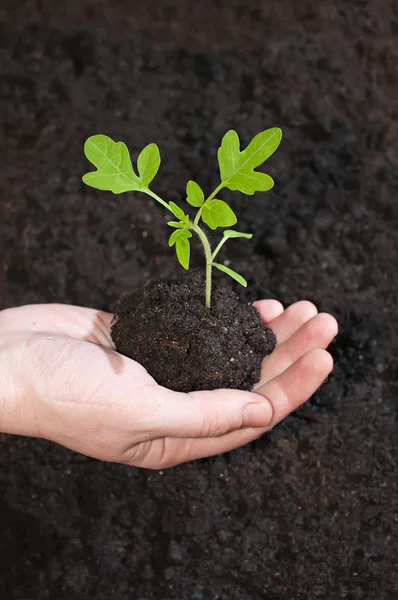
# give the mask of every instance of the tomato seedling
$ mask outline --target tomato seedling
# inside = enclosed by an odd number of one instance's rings
[[[228,131],[224,136],[218,152],[218,160],[221,182],[207,198],[199,184],[191,180],[186,185],[186,200],[189,205],[198,209],[194,220],[172,201],[166,202],[149,188],[158,171],[161,161],[158,145],[152,143],[146,146],[139,155],[137,161],[138,175],[134,171],[127,146],[122,142],[115,142],[109,137],[101,134],[88,137],[84,147],[86,157],[98,170],[83,175],[83,182],[92,187],[118,194],[131,191],[140,191],[152,197],[174,215],[177,220],[169,221],[168,225],[174,229],[169,239],[169,246],[175,246],[178,260],[185,270],[189,268],[190,254],[190,240],[193,231],[199,237],[204,249],[206,264],[206,307],[211,307],[212,269],[215,267],[246,287],[247,282],[241,275],[228,267],[214,261],[224,243],[230,238],[245,238],[250,239],[253,235],[229,229],[224,230],[222,239],[212,252],[208,237],[202,227],[202,222],[212,229],[233,227],[237,222],[237,217],[229,205],[217,197],[220,191],[224,188],[251,195],[258,191],[268,191],[275,185],[271,176],[254,170],[263,164],[277,149],[283,136],[280,128],[271,128],[256,135],[244,150],[240,151],[240,141],[237,133],[233,130]]]

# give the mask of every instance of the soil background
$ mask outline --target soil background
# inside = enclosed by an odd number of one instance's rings
[[[341,333],[331,348],[337,364],[334,373],[308,404],[256,443],[229,454],[155,473],[91,460],[43,441],[1,435],[0,486],[0,597],[6,600],[284,600],[392,600],[398,597],[397,367],[398,213],[398,7],[394,0],[324,0],[320,2],[223,0],[138,2],[123,0],[73,0],[57,4],[50,0],[2,0],[0,11],[0,307],[55,301],[110,309],[120,293],[155,279],[181,273],[166,242],[166,216],[160,207],[140,195],[118,197],[85,188],[80,178],[87,169],[82,147],[87,136],[100,132],[125,141],[134,155],[151,140],[159,144],[164,159],[154,189],[167,200],[181,200],[187,179],[196,178],[208,190],[218,183],[216,152],[224,131],[235,127],[246,144],[256,132],[271,126],[282,126],[285,140],[267,168],[276,181],[274,191],[245,199],[239,194],[224,195],[238,213],[240,230],[255,232],[252,242],[229,243],[222,256],[249,280],[247,290],[238,289],[243,301],[275,296],[286,305],[305,297],[338,318]],[[201,255],[196,252],[192,265],[201,266]]]

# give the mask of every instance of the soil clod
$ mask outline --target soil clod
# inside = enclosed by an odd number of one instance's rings
[[[116,309],[117,319],[111,330],[117,351],[141,363],[159,384],[173,390],[185,392],[208,389],[227,388],[249,390],[260,378],[262,359],[273,351],[276,341],[274,333],[264,325],[258,312],[252,305],[241,303],[231,288],[213,283],[212,306],[209,310],[204,304],[205,286],[204,280],[199,273],[193,272],[180,279],[154,282],[145,287],[123,295]]]

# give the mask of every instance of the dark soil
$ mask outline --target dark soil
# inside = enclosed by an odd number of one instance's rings
[[[119,301],[116,311],[117,320],[111,331],[117,351],[141,363],[159,384],[173,390],[184,392],[222,388],[250,390],[260,379],[262,359],[273,351],[276,341],[274,333],[263,324],[259,314],[253,306],[241,303],[235,293],[229,287],[213,284],[211,310],[205,307],[205,279],[199,274],[194,272],[179,279],[154,282],[125,295]]]
[[[0,598],[22,600],[393,600],[397,599],[398,479],[398,336],[397,332],[398,248],[398,25],[396,0],[324,0],[320,2],[223,0],[136,2],[129,0],[71,0],[62,4],[47,0],[2,0],[0,7],[0,261],[0,306],[59,301],[111,309],[121,293],[160,278],[171,279],[182,272],[166,241],[166,216],[158,205],[139,195],[115,196],[87,189],[79,178],[88,168],[82,152],[84,139],[99,131],[126,142],[135,155],[150,140],[158,143],[164,158],[155,188],[166,200],[181,200],[187,180],[196,179],[207,191],[218,184],[216,153],[222,135],[233,126],[245,143],[265,127],[280,126],[285,134],[280,148],[267,164],[276,184],[272,191],[246,198],[235,192],[224,196],[237,212],[240,230],[254,233],[253,241],[232,243],[219,256],[248,278],[247,290],[235,288],[244,302],[272,296],[287,304],[305,297],[337,317],[341,331],[332,347],[336,367],[330,379],[305,406],[256,443],[221,457],[188,464],[163,472],[149,472],[87,459],[47,442],[8,436],[0,437]],[[202,254],[193,248],[193,266],[202,267]]]

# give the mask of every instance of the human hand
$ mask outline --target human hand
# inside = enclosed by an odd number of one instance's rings
[[[278,343],[273,353],[264,359],[261,378],[253,392],[226,390],[203,391],[186,394],[171,391],[158,385],[141,365],[114,351],[110,333],[112,315],[91,309],[65,305],[32,305],[0,311],[0,431],[47,439],[94,458],[153,469],[162,469],[184,462],[229,451],[253,440],[272,428],[311,396],[323,382],[333,368],[333,361],[326,349],[337,333],[337,322],[329,314],[318,314],[314,305],[308,302],[297,302],[285,310],[276,300],[263,300],[255,304],[263,319],[275,332]]]

